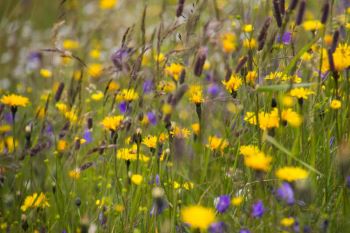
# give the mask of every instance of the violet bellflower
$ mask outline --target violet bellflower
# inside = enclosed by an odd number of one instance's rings
[[[265,209],[262,201],[260,200],[258,201],[252,205],[252,215],[254,218],[258,218],[262,217],[265,211]]]
[[[290,184],[286,182],[283,182],[281,186],[277,189],[277,194],[276,192],[277,199],[278,199],[290,205],[294,204],[295,200],[294,199],[294,192]]]
[[[228,195],[223,195],[218,197],[214,200],[215,206],[216,208],[219,213],[223,213],[229,208],[231,201],[230,196]]]

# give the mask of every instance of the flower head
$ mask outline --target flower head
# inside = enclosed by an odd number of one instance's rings
[[[308,96],[314,94],[314,92],[308,89],[306,89],[302,87],[300,88],[295,88],[290,91],[290,95],[293,97],[297,97],[299,99],[308,99]]]
[[[231,200],[229,195],[223,195],[218,197],[214,200],[215,206],[216,208],[219,213],[223,213],[229,208]]]
[[[226,89],[227,90],[231,93],[238,90],[242,84],[242,80],[241,79],[238,75],[232,74],[229,80],[227,81],[222,81],[222,82]]]
[[[246,166],[255,170],[260,171],[268,171],[270,168],[270,164],[272,160],[272,157],[270,156],[265,155],[263,152],[259,152],[259,153],[253,156],[247,156],[244,158],[244,162]]]
[[[189,100],[194,103],[196,104],[201,103],[204,101],[203,96],[203,91],[201,86],[199,85],[191,85],[189,89]]]
[[[281,186],[278,188],[276,193],[277,199],[281,200],[290,205],[294,204],[295,200],[294,199],[294,192],[291,185],[289,183],[285,182],[283,182]]]
[[[30,100],[26,97],[25,97],[18,95],[14,94],[10,94],[8,95],[4,95],[0,100],[0,102],[11,107],[19,107],[17,106],[26,107],[28,105],[29,101]]]
[[[171,76],[177,81],[178,81],[182,71],[184,68],[184,66],[178,63],[171,63],[169,66],[165,67],[165,73],[170,76]]]
[[[214,150],[219,150],[219,148],[222,152],[228,145],[228,141],[226,139],[220,138],[216,136],[210,136],[208,139],[208,144],[206,145],[209,149]]]
[[[202,230],[206,230],[211,224],[215,222],[215,213],[213,209],[197,205],[193,205],[193,206],[184,207],[181,211],[181,220],[185,223],[189,224],[192,228],[198,228]]]
[[[143,144],[149,148],[151,148],[155,149],[157,145],[157,140],[158,142],[157,136],[148,135],[148,136],[143,139],[142,144]]]
[[[262,217],[265,211],[265,209],[262,201],[260,200],[258,201],[252,205],[252,215],[254,218],[258,218]]]
[[[40,193],[39,196],[37,193],[33,193],[32,195],[27,196],[22,206],[21,205],[21,209],[24,213],[27,209],[32,208],[42,208],[49,207],[48,199],[46,197],[44,193]]]
[[[108,116],[103,119],[102,124],[104,127],[104,128],[112,131],[116,131],[120,126],[123,120],[124,120],[124,116],[118,115],[120,116]]]
[[[278,169],[276,172],[276,176],[280,179],[290,182],[296,181],[297,180],[306,179],[308,176],[308,172],[305,170],[299,167],[287,167],[289,166]]]
[[[139,174],[133,174],[131,177],[131,182],[136,185],[140,185],[141,184],[143,180],[143,176]]]
[[[338,109],[341,108],[341,101],[336,99],[335,99],[333,100],[332,100],[330,104],[330,108],[334,109]]]

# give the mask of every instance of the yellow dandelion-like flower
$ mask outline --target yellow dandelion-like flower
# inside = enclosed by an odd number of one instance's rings
[[[285,227],[289,227],[293,225],[295,222],[294,218],[290,217],[286,218],[283,218],[280,222],[281,225]]]
[[[209,136],[208,140],[208,144],[206,146],[211,150],[218,150],[220,149],[222,151],[229,145],[227,140],[222,138],[220,138],[216,136]]]
[[[66,141],[62,139],[60,139],[57,143],[57,151],[61,152],[65,151],[68,145],[67,141]]]
[[[170,132],[171,135],[177,138],[188,138],[190,134],[190,133],[189,129],[185,128],[182,128],[175,125],[176,126],[173,126],[171,131]]]
[[[106,10],[109,9],[113,8],[117,3],[117,0],[100,0],[99,5],[100,9]]]
[[[290,91],[290,96],[295,97],[297,97],[299,99],[308,99],[308,98],[309,95],[313,95],[315,93],[312,90],[306,89],[302,87],[300,88],[295,88]]]
[[[303,28],[307,31],[313,31],[318,30],[322,28],[323,28],[323,24],[318,20],[307,20],[309,21],[304,21],[303,25],[302,23]]]
[[[204,100],[203,95],[203,91],[201,86],[199,85],[191,85],[189,89],[189,100],[194,103],[197,104],[202,103]]]
[[[330,104],[330,108],[334,109],[338,109],[341,108],[342,103],[341,102],[340,100],[335,99],[333,100],[332,100]]]
[[[184,207],[181,211],[181,220],[185,223],[189,224],[193,229],[198,228],[202,230],[206,230],[211,224],[215,222],[216,218],[215,217],[215,211],[212,209],[197,205],[193,205],[193,206]]]
[[[242,155],[245,156],[253,156],[259,153],[260,151],[258,147],[254,145],[242,145],[244,146],[240,146],[239,150]]]
[[[251,85],[254,85],[256,80],[258,76],[256,71],[248,71],[247,75],[246,76],[246,82]]]
[[[231,204],[234,206],[239,206],[243,201],[243,197],[241,196],[237,196],[239,197],[233,197],[231,200]]]
[[[78,41],[69,39],[67,39],[63,41],[63,48],[69,50],[73,50],[78,49],[80,45]]]
[[[162,81],[164,80],[160,81],[158,85],[157,84],[157,89],[160,91],[167,93],[169,93],[173,92],[176,88],[176,84],[172,81]]]
[[[177,82],[179,78],[183,69],[184,69],[184,66],[178,63],[171,63],[169,66],[165,67],[165,73],[170,76],[174,78]]]
[[[223,34],[220,39],[221,40],[221,44],[222,48],[225,53],[231,53],[236,50],[236,37],[234,33],[228,32]]]
[[[290,182],[298,180],[305,179],[308,177],[308,172],[305,170],[299,167],[291,167],[287,166],[281,168],[276,171],[276,176],[280,179]]]
[[[52,76],[52,71],[48,69],[40,69],[40,71],[39,71],[41,76],[45,78],[51,78]]]
[[[133,174],[131,177],[131,182],[136,185],[141,185],[143,180],[143,176],[139,174]]]
[[[334,66],[336,71],[342,71],[346,69],[350,66],[350,47],[348,44],[344,43],[339,43],[339,44],[333,54]],[[322,72],[324,72],[329,71],[330,67],[329,62],[327,51],[325,49],[321,52],[323,53]]]
[[[247,33],[254,31],[252,30],[254,29],[252,24],[247,24],[243,26],[243,31]]]
[[[149,148],[154,149],[156,148],[157,144],[158,141],[157,136],[148,135],[148,136],[143,139],[142,144],[143,144]]]
[[[11,107],[19,107],[17,106],[26,107],[29,103],[29,99],[26,97],[25,97],[18,95],[14,94],[10,94],[8,95],[4,95],[0,100],[0,102]]]
[[[272,160],[272,157],[270,156],[265,155],[263,152],[259,152],[259,153],[253,156],[248,156],[244,157],[244,164],[248,167],[258,171],[263,171],[265,172],[269,170],[270,168],[270,164]]]
[[[120,126],[124,119],[124,116],[120,115],[116,116],[108,116],[103,119],[102,124],[104,128],[112,131],[116,131]]]
[[[88,74],[93,78],[97,79],[98,78],[102,75],[103,69],[103,68],[102,64],[97,63],[93,63],[88,65],[87,70]]]
[[[195,123],[191,125],[192,130],[195,135],[199,135],[200,131],[200,124],[199,123]]]
[[[296,112],[295,112],[290,108],[287,109],[282,111],[281,116],[282,120],[286,121],[287,123],[293,127],[299,127],[303,121],[301,116]]]
[[[48,199],[46,197],[44,193],[40,193],[39,196],[37,193],[33,193],[33,194],[26,197],[24,202],[22,206],[21,205],[21,209],[24,213],[27,209],[32,208],[42,208],[49,207]]]
[[[229,91],[231,93],[238,90],[242,84],[242,80],[241,79],[238,75],[232,74],[229,80],[227,81],[222,81],[222,83],[225,87],[227,91]]]
[[[78,168],[75,169],[70,171],[69,170],[68,176],[69,174],[69,177],[75,180],[78,180],[80,177],[81,170]]]
[[[122,90],[117,94],[116,99],[118,101],[123,101],[130,102],[134,100],[137,100],[139,97],[138,93],[133,89],[124,89]]]
[[[243,41],[243,45],[244,47],[249,49],[253,49],[257,47],[257,43],[255,39],[253,38],[251,39],[244,39]]]
[[[91,99],[97,101],[101,100],[104,96],[103,92],[99,91],[91,95]]]

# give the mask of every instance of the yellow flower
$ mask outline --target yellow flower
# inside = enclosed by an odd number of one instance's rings
[[[299,127],[303,121],[301,116],[296,112],[295,112],[290,108],[286,109],[288,110],[283,110],[281,114],[282,120],[286,121],[287,123],[293,127]]]
[[[323,25],[320,21],[316,20],[308,20],[310,21],[305,21],[302,26],[303,26],[303,28],[307,31],[314,31],[322,28],[323,26]]]
[[[154,60],[158,62],[159,63],[163,63],[161,62],[165,61],[166,58],[164,54],[163,53],[159,53],[159,55],[155,55],[154,58]]]
[[[24,107],[28,105],[29,101],[30,100],[26,97],[25,97],[18,95],[14,94],[10,94],[8,95],[4,95],[0,100],[0,102],[6,105],[13,107],[17,107],[19,106]]]
[[[282,101],[284,106],[286,107],[290,107],[294,105],[294,101],[292,97],[288,95],[284,95]]]
[[[40,75],[45,78],[51,78],[52,76],[52,71],[47,69],[40,69]]]
[[[214,223],[216,219],[215,216],[215,212],[213,209],[204,207],[198,205],[194,205],[192,206],[184,207],[181,211],[181,220],[185,223],[189,224],[193,229],[198,228],[204,231],[213,223]]]
[[[80,48],[79,47],[79,42],[75,40],[67,39],[63,41],[63,48],[68,50],[72,50]]]
[[[193,133],[196,135],[199,135],[200,131],[200,124],[196,123],[195,123],[191,125]]]
[[[238,90],[242,84],[242,80],[241,79],[238,75],[232,74],[229,80],[227,81],[222,81],[222,82],[226,89],[227,90],[231,93]]]
[[[194,188],[194,186],[193,182],[186,182],[183,184],[183,188],[187,190],[190,190]]]
[[[164,80],[160,81],[158,85],[157,84],[157,89],[160,91],[165,91],[163,92],[169,93],[173,92],[176,88],[176,86],[174,82],[172,81],[162,81]]]
[[[65,104],[61,102],[57,102],[59,103],[55,103],[57,104],[55,105],[58,110],[63,114],[65,114],[68,110],[68,106]]]
[[[121,212],[120,213],[124,211],[125,209],[124,205],[120,204],[116,204],[114,207],[114,208],[117,212]]]
[[[253,25],[249,24],[245,24],[247,25],[244,25],[243,30],[244,32],[248,33],[253,31]]]
[[[65,140],[61,139],[57,142],[57,151],[61,152],[65,151],[67,146],[68,146],[68,144]]]
[[[101,54],[100,50],[96,49],[94,49],[90,51],[89,54],[90,57],[95,59],[99,59],[101,55]]]
[[[247,75],[246,76],[246,82],[252,85],[256,84],[255,83],[255,79],[256,80],[258,76],[256,71],[248,71]]]
[[[169,66],[165,67],[165,73],[170,76],[172,76],[177,82],[179,78],[183,69],[184,69],[184,66],[178,63],[171,63]]]
[[[38,195],[37,193],[33,193],[32,195],[27,196],[22,206],[21,205],[21,209],[24,213],[27,209],[32,208],[42,208],[49,207],[48,199],[46,198],[45,194],[41,193]]]
[[[265,155],[263,152],[259,152],[258,154],[252,156],[248,156],[244,157],[244,162],[246,166],[255,170],[262,171],[268,171],[270,168],[270,164],[272,160],[272,157],[270,156]]]
[[[125,101],[129,102],[135,100],[137,100],[139,97],[138,93],[133,89],[125,89],[121,90],[117,95],[116,98],[117,101]]]
[[[180,188],[181,187],[179,183],[175,181],[173,183],[173,187],[175,190]]]
[[[78,180],[80,177],[81,170],[78,168],[75,169],[70,171],[69,170],[68,176],[69,174],[69,177],[73,179]]]
[[[244,47],[249,49],[253,49],[257,47],[257,43],[255,39],[253,38],[251,39],[244,39],[243,41],[243,45]]]
[[[139,185],[141,184],[143,180],[143,176],[139,174],[133,174],[131,177],[131,182],[135,184],[135,185]]]
[[[276,176],[280,179],[285,180],[289,182],[295,181],[297,180],[304,179],[308,177],[308,172],[305,170],[301,168],[297,167],[290,167],[286,166],[286,167],[281,168],[276,171]]]
[[[200,85],[191,85],[189,89],[189,100],[194,103],[197,104],[201,103],[205,100],[203,98],[203,94],[202,87]]]
[[[289,227],[293,225],[295,222],[294,218],[290,217],[286,218],[284,218],[280,221],[281,225],[285,227]]]
[[[260,151],[258,147],[253,145],[247,145],[243,146],[240,146],[239,150],[242,155],[245,156],[253,156],[259,153]]]
[[[234,33],[227,32],[229,33],[224,33],[221,37],[221,44],[222,48],[225,53],[232,53],[236,48],[236,37]]]
[[[213,150],[217,150],[220,149],[222,152],[228,145],[228,141],[225,139],[220,138],[215,136],[209,136],[208,140],[208,144],[206,145],[209,149]]]
[[[177,138],[188,138],[190,134],[190,131],[186,128],[182,128],[175,125],[174,126],[173,124],[172,129],[170,132],[171,135]]]
[[[312,54],[308,53],[310,52],[306,52],[302,54],[304,55],[301,56],[301,60],[306,61],[310,61],[312,58]]]
[[[290,95],[293,97],[297,97],[299,99],[308,99],[308,96],[314,94],[314,92],[308,89],[306,89],[302,87],[300,88],[295,88],[290,91]]]
[[[157,142],[158,140],[156,136],[154,136],[149,135],[143,139],[142,144],[146,145],[149,148],[155,149],[157,145]]]
[[[108,91],[114,92],[113,91],[119,90],[120,86],[117,82],[113,81],[111,81],[108,86]]]
[[[108,116],[103,119],[102,124],[104,127],[104,128],[112,131],[116,131],[120,126],[123,120],[124,120],[124,116],[120,115],[118,116]]]
[[[113,8],[117,3],[117,0],[100,0],[99,7],[104,10]]]
[[[0,134],[3,133],[9,132],[11,130],[11,126],[7,124],[3,125],[0,125]]]
[[[131,149],[127,148],[122,148],[117,151],[117,158],[122,160],[129,161],[136,161],[137,159],[137,151],[132,148]],[[139,156],[140,161],[144,162],[148,162],[149,161],[149,157],[145,156],[144,154],[140,153]]]
[[[87,70],[88,74],[93,78],[98,78],[102,75],[103,69],[103,68],[102,64],[97,63],[93,63],[88,65]]]
[[[233,197],[231,200],[231,204],[234,206],[239,206],[243,201],[243,197],[241,196],[237,196],[239,197]]]
[[[278,128],[279,126],[279,119],[278,112],[277,108],[275,108],[269,113],[263,112],[259,112],[258,116],[259,118],[259,125],[260,129],[265,130],[272,128]],[[246,112],[244,119],[246,121],[253,125],[257,125],[257,120],[254,112]]]
[[[342,71],[349,67],[350,65],[350,47],[348,44],[344,43],[345,44],[339,43],[334,53],[333,52],[333,57],[335,69],[337,71]],[[325,49],[321,52],[323,53],[322,72],[325,72],[329,70],[330,68],[329,62],[328,55],[327,51]]]
[[[325,34],[324,40],[327,46],[331,46],[332,45],[333,37],[331,34],[327,34],[326,36]]]
[[[334,109],[338,109],[341,108],[341,104],[342,105],[340,100],[335,99],[333,100],[332,100],[330,104],[330,108]]]
[[[162,110],[163,114],[167,115],[171,113],[172,111],[172,106],[170,104],[166,103],[164,103],[163,107],[162,105]]]
[[[266,79],[264,80],[271,80],[282,79],[283,76],[286,76],[281,72],[272,72],[264,78]]]
[[[91,99],[96,100],[94,101],[98,101],[101,100],[104,96],[103,92],[99,91],[98,92],[91,95]]]
[[[2,139],[0,139],[0,154],[3,153],[12,153],[14,150],[16,146],[17,149],[18,141],[19,140],[15,140],[15,143],[12,136],[7,136],[9,137],[5,137],[2,141]]]

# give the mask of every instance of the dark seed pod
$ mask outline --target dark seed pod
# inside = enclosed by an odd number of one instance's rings
[[[285,0],[280,0],[279,3],[280,12],[283,16],[285,13]]]
[[[87,126],[89,130],[91,130],[93,126],[93,120],[90,116],[87,120]]]
[[[274,15],[276,20],[276,22],[279,28],[282,26],[282,19],[281,15],[280,8],[279,0],[273,0],[274,11]]]
[[[200,76],[202,74],[203,68],[204,65],[207,57],[208,49],[205,47],[203,47],[199,49],[197,56],[197,58],[194,69],[194,73],[196,76]]]
[[[176,12],[176,16],[179,17],[181,16],[184,8],[185,0],[179,0]]]
[[[277,102],[275,98],[272,98],[271,105],[272,109],[273,108],[277,107]]]
[[[296,20],[296,25],[298,26],[299,24],[300,26],[303,21],[304,14],[305,12],[306,4],[305,0],[301,1],[298,12]]]
[[[173,98],[172,99],[171,104],[174,106],[178,105],[177,104],[181,99],[185,93],[188,89],[188,85],[184,84],[182,84],[178,89]]]
[[[226,73],[225,77],[225,81],[229,81],[230,78],[232,74],[232,70],[229,68],[228,67]]]
[[[243,56],[245,57],[241,58],[235,70],[235,73],[238,73],[242,68],[248,60],[248,56]]]
[[[330,5],[329,6],[329,2],[326,2],[323,7],[322,10],[322,12],[321,23],[324,24],[326,23],[328,18]]]
[[[338,43],[339,37],[339,30],[336,30],[333,35],[332,41],[331,52],[334,53],[336,49]]]
[[[59,86],[55,94],[55,100],[57,103],[60,99],[64,89],[64,84],[62,81],[59,85]]]
[[[294,10],[297,6],[298,2],[298,0],[291,0],[291,1],[288,8],[288,12],[290,12]]]
[[[335,67],[334,63],[333,54],[331,50],[332,49],[329,49],[327,50],[328,54],[327,52],[329,65],[330,66],[330,70],[333,72],[335,71]]]
[[[81,203],[81,200],[78,196],[75,200],[75,205],[78,207],[80,207]]]
[[[185,82],[186,72],[185,68],[184,70],[183,68],[180,75],[179,83],[182,84]]]
[[[265,21],[263,26],[259,34],[258,39],[258,51],[262,50],[264,46],[266,40],[267,34],[268,29],[271,23],[271,17],[268,17]]]

